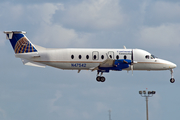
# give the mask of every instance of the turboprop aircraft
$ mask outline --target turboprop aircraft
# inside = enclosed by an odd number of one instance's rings
[[[104,82],[106,77],[102,77],[103,73],[108,73],[111,71],[109,70],[116,71],[120,71],[125,70],[129,71],[138,70],[144,70],[148,71],[155,70],[170,70],[171,72],[171,77],[170,82],[174,84],[175,80],[173,76],[173,68],[174,68],[178,67],[174,63],[161,59],[158,58],[148,52],[144,50],[138,49],[126,49],[125,45],[123,49],[69,49],[58,49],[46,48],[42,47],[32,44],[29,40],[25,35],[26,32],[22,31],[4,31],[4,32],[9,40],[14,50],[16,58],[21,58],[21,59],[24,65],[28,65],[32,66],[41,67],[49,66],[65,70],[78,70],[78,74],[81,70],[86,70],[97,71],[97,75],[96,80],[99,82]]]

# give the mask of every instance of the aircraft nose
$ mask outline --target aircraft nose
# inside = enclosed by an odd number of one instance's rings
[[[161,59],[159,59],[160,63],[163,63],[163,69],[172,69],[177,67],[177,65],[169,61]]]
[[[176,64],[172,63],[170,63],[170,68],[176,68],[178,66]]]
[[[169,61],[167,61],[167,63],[168,67],[172,69],[177,67],[177,65]]]

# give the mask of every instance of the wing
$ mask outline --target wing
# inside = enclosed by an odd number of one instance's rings
[[[113,67],[114,65],[115,60],[110,58],[108,58],[105,60],[96,67],[90,69],[93,71],[98,70],[99,70],[99,67]]]
[[[109,58],[106,59],[106,60],[101,63],[97,66],[91,69],[92,71],[97,70],[101,70],[99,71],[104,70],[108,71],[111,70],[116,70],[121,71],[121,70],[129,67],[132,63],[132,61],[127,59],[120,59],[116,60]]]

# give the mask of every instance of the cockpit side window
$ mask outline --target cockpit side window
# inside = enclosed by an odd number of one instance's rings
[[[149,55],[146,55],[145,58],[148,59],[149,59]]]

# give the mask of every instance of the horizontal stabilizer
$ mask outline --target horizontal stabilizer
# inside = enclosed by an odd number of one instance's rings
[[[32,52],[30,53],[23,53],[15,54],[15,57],[20,58],[26,59],[37,58],[41,56],[36,52]]]
[[[27,32],[23,31],[4,31],[4,32],[6,35],[6,39],[12,39],[13,38],[13,34],[25,34]]]
[[[37,67],[41,67],[45,68],[46,65],[39,63],[31,61],[25,59],[21,59],[24,65],[34,66]]]

